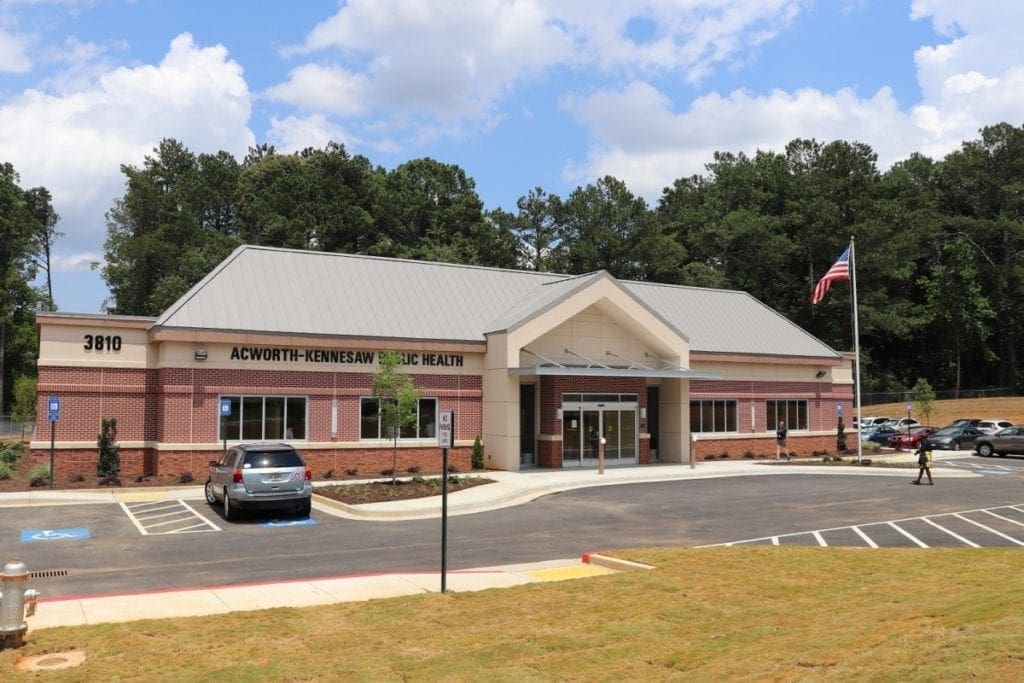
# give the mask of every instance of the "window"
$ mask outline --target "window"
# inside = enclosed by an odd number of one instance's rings
[[[306,397],[256,396],[224,396],[220,398],[230,400],[232,414],[219,418],[218,424],[219,440],[244,440],[249,441],[303,439],[307,438],[307,418],[306,411],[307,401]]]
[[[436,436],[437,398],[421,398],[418,403],[416,419],[401,430],[400,439],[434,438]],[[380,418],[380,399],[365,397],[360,400],[360,439],[375,439],[388,438],[388,435],[382,433]]]
[[[703,401],[690,401],[690,429],[692,433],[711,432],[738,432],[737,419],[737,400],[703,400]]]
[[[776,431],[779,421],[785,421],[788,430],[808,430],[808,409],[806,400],[768,400],[766,404],[766,431]]]

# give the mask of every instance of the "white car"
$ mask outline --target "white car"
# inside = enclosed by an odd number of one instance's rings
[[[885,416],[865,416],[859,421],[859,428],[861,431],[870,430],[887,422],[892,418]],[[855,420],[855,426],[858,426],[858,424]]]
[[[994,434],[1004,428],[1013,426],[1013,423],[1005,419],[997,419],[992,418],[988,419],[982,420],[975,427],[984,434]]]
[[[892,427],[899,432],[907,432],[912,427],[921,425],[919,421],[913,418],[905,417],[907,418],[896,418],[888,420],[885,424]]]

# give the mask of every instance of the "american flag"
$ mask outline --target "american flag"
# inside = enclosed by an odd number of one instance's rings
[[[849,246],[816,285],[811,296],[811,304],[818,304],[825,296],[833,281],[850,279],[849,261],[850,247]]]

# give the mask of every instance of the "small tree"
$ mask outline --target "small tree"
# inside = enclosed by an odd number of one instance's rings
[[[118,476],[120,471],[119,448],[116,444],[117,422],[116,418],[108,418],[101,421],[101,432],[98,438],[99,459],[96,473],[101,477]]]
[[[24,376],[16,378],[14,386],[14,400],[12,408],[12,418],[21,425],[21,437],[24,442],[26,424],[34,422],[36,415],[36,381],[33,377]]]
[[[923,423],[929,423],[934,412],[934,407],[935,393],[930,384],[923,378],[919,378],[912,390],[912,397],[918,413],[923,419]]]
[[[382,434],[386,435],[393,439],[392,485],[396,482],[397,470],[397,441],[403,429],[415,423],[420,395],[409,376],[399,370],[402,360],[400,354],[394,351],[384,351],[379,354],[379,368],[372,378],[372,396],[379,400],[379,413]]]
[[[838,417],[837,430],[837,451],[840,455],[846,452],[847,448],[844,421],[842,417]]]
[[[484,450],[482,445],[480,436],[477,436],[472,447],[471,463],[472,469],[483,469],[485,465]]]

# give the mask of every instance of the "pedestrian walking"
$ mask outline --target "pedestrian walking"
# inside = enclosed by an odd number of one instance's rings
[[[932,461],[932,450],[922,441],[916,452],[919,467],[918,478],[911,483],[918,485],[922,483],[922,476],[926,474],[929,486],[934,484],[930,468]]]
[[[777,461],[785,455],[786,460],[790,460],[788,454],[785,450],[786,449],[788,432],[785,421],[779,420],[778,427],[776,433],[776,442],[777,448],[776,457]]]

